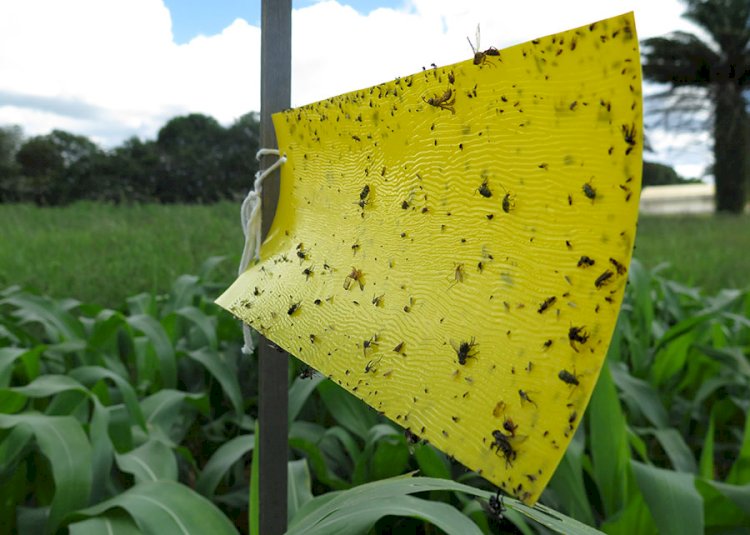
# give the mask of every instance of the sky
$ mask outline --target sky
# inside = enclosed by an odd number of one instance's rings
[[[196,112],[211,115],[227,126],[246,112],[260,110],[260,0],[0,0],[0,126],[18,124],[28,137],[60,129],[87,136],[105,148],[115,147],[131,136],[152,139],[170,117]],[[293,0],[292,31],[292,106],[301,105],[404,76],[432,63],[447,65],[473,56],[466,38],[474,40],[478,23],[481,27],[480,46],[500,48],[634,10],[639,38],[663,35],[677,29],[697,32],[681,15],[684,6],[676,0],[385,0]],[[675,166],[683,176],[699,177],[711,159],[708,133],[671,135],[654,130],[646,133],[657,152],[647,158]]]

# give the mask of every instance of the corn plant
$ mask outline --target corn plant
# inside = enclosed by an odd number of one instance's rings
[[[633,264],[626,300],[605,368],[585,418],[540,504],[531,508],[507,498],[493,510],[494,488],[427,443],[419,442],[326,379],[292,365],[289,380],[289,534],[417,533],[432,525],[448,533],[594,533],[596,528],[608,533],[736,533],[750,524],[750,442],[748,349],[750,342],[750,294],[746,291],[724,291],[708,297]],[[210,279],[218,260],[211,259],[197,276],[181,276],[166,295],[137,294],[120,311],[67,299],[49,299],[13,286],[0,294],[0,533],[257,533],[257,494],[247,492],[257,478],[257,466],[252,463],[256,428],[257,382],[255,357],[242,354],[240,326],[211,302],[221,286]]]

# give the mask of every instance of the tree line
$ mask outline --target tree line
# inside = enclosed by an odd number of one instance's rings
[[[256,153],[259,147],[259,115],[251,111],[226,128],[209,115],[193,114],[173,118],[160,129],[155,140],[142,140],[133,136],[112,150],[104,150],[86,137],[61,130],[25,139],[19,126],[0,127],[0,203],[30,202],[42,206],[64,205],[79,200],[91,200],[111,202],[210,203],[225,199],[243,198],[250,187],[257,168]],[[670,167],[662,164],[645,162],[643,178],[644,185],[676,184],[686,182]]]
[[[155,140],[143,140],[133,136],[112,150],[105,150],[86,137],[61,130],[25,139],[19,126],[0,127],[0,202],[32,202],[41,206],[63,205],[79,200],[93,200],[111,202],[209,203],[224,199],[234,199],[243,197],[251,185],[257,168],[256,154],[259,144],[259,115],[250,111],[226,128],[212,117],[201,114],[191,114],[170,119],[159,131]]]

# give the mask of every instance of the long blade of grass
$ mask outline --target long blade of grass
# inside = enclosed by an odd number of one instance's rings
[[[417,493],[436,491],[456,491],[487,499],[495,494],[449,480],[419,477],[412,477],[408,475],[390,479],[368,483],[348,490],[329,493],[313,500],[301,508],[291,525],[287,535],[308,533],[305,529],[318,524],[341,512],[345,512],[348,507],[371,503],[377,503],[384,499],[393,499]],[[556,532],[571,535],[601,534],[597,530],[539,504],[530,507],[515,499],[505,498],[504,505],[508,508],[514,510]]]
[[[651,512],[660,534],[667,535],[702,535],[704,531],[703,499],[696,489],[693,475],[676,472],[659,468],[632,460],[631,464],[639,487]]]

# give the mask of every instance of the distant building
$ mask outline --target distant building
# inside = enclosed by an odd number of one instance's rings
[[[715,188],[714,184],[694,183],[688,184],[653,186],[645,187],[642,191],[640,201],[640,212],[644,214],[690,214],[713,213],[715,208],[714,200]]]

